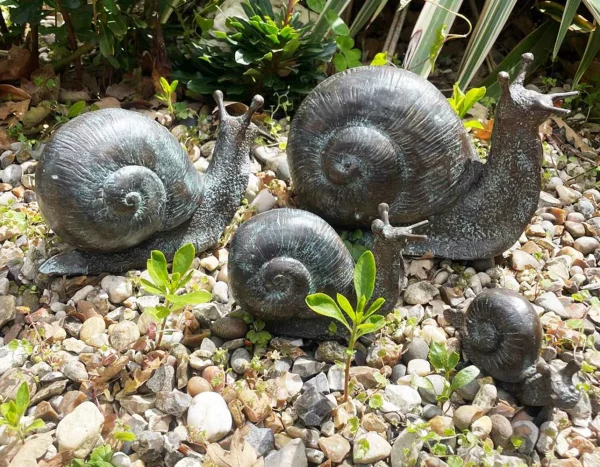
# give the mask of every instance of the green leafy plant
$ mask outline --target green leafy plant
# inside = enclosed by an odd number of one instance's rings
[[[90,455],[89,459],[87,461],[82,459],[75,459],[71,462],[70,467],[114,467],[114,464],[111,462],[113,457],[114,453],[111,447],[107,445],[95,448]]]
[[[16,349],[21,349],[22,351],[28,355],[31,355],[33,351],[33,346],[30,342],[25,339],[13,339],[8,345],[9,350],[14,351],[18,350]]]
[[[309,27],[300,22],[299,13],[294,11],[295,2],[290,2],[276,11],[268,0],[249,0],[242,4],[246,17],[229,17],[226,23],[231,32],[219,31],[212,28],[205,30],[200,38],[194,38],[186,45],[185,56],[179,59],[177,77],[181,80],[185,80],[189,89],[200,94],[209,94],[219,88],[228,95],[246,97],[258,91],[269,99],[277,92],[289,91],[289,100],[294,101],[311,90],[317,82],[325,78],[325,65],[331,58],[336,49],[335,41],[312,36]]]
[[[429,355],[429,360],[431,364],[438,373],[443,373],[446,379],[443,390],[441,394],[436,395],[436,400],[441,403],[446,402],[451,396],[453,392],[465,386],[471,382],[479,375],[480,371],[476,366],[472,365],[464,368],[455,374],[455,369],[459,362],[460,358],[459,354],[453,351],[449,353],[445,345],[431,341]],[[413,376],[413,383],[414,385],[434,392],[433,384],[425,377]]]
[[[173,82],[169,83],[164,77],[160,77],[160,80],[159,80],[162,92],[156,94],[156,97],[161,101],[167,104],[169,113],[174,116],[175,110],[173,105],[174,97],[178,84],[178,80],[174,80]]]
[[[364,252],[368,250],[361,242],[363,239],[363,231],[359,229],[352,232],[345,231],[341,233],[341,237],[345,245],[351,254],[354,260],[357,261],[361,257]]]
[[[346,352],[344,402],[349,400],[350,367],[356,342],[361,336],[378,331],[385,325],[385,317],[375,314],[386,301],[382,298],[378,298],[372,302],[368,309],[364,310],[371,299],[374,290],[376,274],[375,260],[372,252],[366,250],[357,261],[354,271],[354,285],[357,302],[354,308],[347,298],[338,293],[336,297],[337,302],[327,294],[321,293],[310,294],[306,298],[306,303],[314,311],[319,314],[333,319],[339,322],[349,331],[350,335]]]
[[[167,321],[170,314],[187,306],[204,303],[210,300],[212,295],[203,289],[179,295],[175,293],[187,284],[191,278],[193,273],[190,269],[195,255],[195,249],[192,243],[184,244],[175,254],[170,275],[167,268],[167,262],[164,254],[157,250],[152,251],[151,257],[147,262],[148,272],[152,280],[141,279],[141,283],[146,291],[164,297],[164,305],[146,308],[145,312],[157,322],[161,322],[161,328],[158,332],[157,348],[161,344]]]
[[[272,335],[268,331],[264,330],[265,322],[261,320],[252,320],[251,324],[253,328],[248,331],[246,337],[251,343],[256,345],[259,347],[265,347],[271,339]]]
[[[44,420],[36,419],[30,424],[26,426],[22,424],[21,420],[30,403],[30,394],[28,385],[23,381],[17,392],[15,400],[11,400],[0,405],[0,425],[6,425],[8,430],[16,434],[23,440],[27,433],[36,430],[45,426]]]
[[[486,91],[486,87],[473,88],[465,93],[461,90],[458,83],[455,83],[453,87],[453,95],[447,99],[452,108],[453,108],[461,120],[473,106],[485,96]],[[465,128],[478,128],[483,129],[483,125],[476,120],[472,120],[464,122]]]

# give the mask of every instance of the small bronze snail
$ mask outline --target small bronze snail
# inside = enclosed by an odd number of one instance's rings
[[[119,109],[106,109],[83,114],[61,127],[45,149],[36,172],[36,191],[40,208],[48,224],[64,240],[78,249],[71,252],[55,256],[42,265],[40,272],[53,275],[96,274],[107,272],[121,272],[144,266],[153,249],[162,250],[169,259],[182,244],[192,242],[197,251],[203,251],[215,244],[238,208],[248,183],[250,146],[258,132],[250,117],[262,106],[263,98],[256,95],[244,116],[232,117],[226,112],[221,91],[214,94],[219,110],[220,127],[213,156],[205,175],[200,175],[175,137],[160,124],[135,112]]]
[[[544,95],[524,88],[525,71],[534,58],[531,54],[523,54],[519,75],[510,86],[508,73],[502,71],[498,77],[502,87],[502,95],[498,103],[492,138],[492,146],[486,165],[480,162],[463,124],[441,93],[432,84],[415,74],[395,67],[358,67],[332,76],[317,86],[301,104],[291,123],[287,152],[292,181],[303,207],[317,214],[335,226],[368,226],[377,213],[378,204],[384,202],[390,205],[390,220],[395,226],[428,219],[427,241],[407,244],[406,255],[421,255],[429,252],[435,256],[456,259],[491,258],[504,251],[516,241],[535,212],[541,187],[541,147],[537,128],[552,114],[568,114],[568,110],[554,107],[554,102],[578,93],[573,92]]]
[[[327,330],[330,321],[318,317],[304,302],[308,294],[321,292],[333,295],[340,293],[349,298],[353,298],[353,277],[354,261],[348,249],[332,227],[315,214],[296,209],[277,209],[257,215],[240,226],[232,241],[229,259],[229,284],[236,302],[246,311],[267,323],[277,334],[314,338],[330,336]],[[407,227],[392,227],[389,222],[387,205],[382,203],[379,207],[380,218],[373,221],[374,244],[373,248],[377,269],[374,297],[383,297],[386,301],[379,313],[392,310],[398,299],[402,281],[405,275],[402,253],[405,245],[412,240],[424,240],[425,236],[413,234],[412,229],[423,226],[423,222]]]
[[[542,406],[551,405],[563,409],[573,407],[579,401],[580,395],[573,382],[573,377],[581,367],[575,360],[565,364],[561,361],[556,362],[560,367],[544,362],[539,356],[543,340],[542,326],[537,314],[529,302],[519,294],[507,289],[494,288],[485,290],[474,298],[465,313],[449,311],[445,315],[457,328],[461,334],[464,354],[471,362],[499,381],[503,382],[508,389],[515,393],[522,404],[532,406]]]

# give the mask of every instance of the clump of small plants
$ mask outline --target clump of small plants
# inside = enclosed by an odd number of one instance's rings
[[[208,302],[212,296],[208,291],[200,290],[178,295],[177,291],[183,288],[191,279],[193,272],[191,268],[195,255],[195,249],[192,243],[184,244],[175,254],[170,275],[167,266],[166,256],[160,251],[156,250],[151,252],[151,257],[147,262],[147,269],[152,281],[141,279],[141,284],[146,291],[164,297],[164,304],[146,308],[145,312],[153,318],[157,323],[162,323],[158,332],[157,347],[160,346],[165,330],[168,318],[171,314],[188,306]]]
[[[27,384],[23,382],[18,389],[15,400],[10,400],[0,405],[0,426],[5,425],[8,431],[15,434],[21,439],[25,439],[26,435],[31,432],[41,428],[45,426],[44,420],[36,419],[28,425],[22,424],[22,418],[26,411],[30,403],[30,392]]]
[[[306,297],[306,303],[313,311],[321,315],[335,320],[343,325],[350,334],[346,351],[344,397],[346,403],[349,399],[349,392],[350,368],[356,342],[361,336],[375,332],[382,328],[386,322],[384,317],[375,313],[384,305],[385,299],[378,298],[372,302],[370,306],[366,308],[372,297],[375,285],[376,271],[375,260],[372,251],[365,251],[355,265],[354,276],[354,284],[356,299],[356,307],[352,306],[348,298],[338,293],[335,300],[327,294],[321,293],[311,294]]]

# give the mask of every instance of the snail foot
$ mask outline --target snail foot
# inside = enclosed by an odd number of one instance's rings
[[[392,226],[389,221],[389,205],[385,203],[380,203],[378,209],[380,218],[373,221],[372,226],[372,230],[375,235],[389,241],[398,241],[406,244],[409,241],[424,241],[428,239],[427,235],[414,234],[413,230],[428,224],[429,222],[426,220],[407,226],[397,227]]]
[[[44,262],[39,269],[39,273],[52,276],[56,276],[65,275],[69,276],[78,275],[89,275],[89,263],[84,253],[77,250],[71,251],[71,252],[58,254]]]

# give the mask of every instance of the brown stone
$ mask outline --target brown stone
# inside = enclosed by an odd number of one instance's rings
[[[334,463],[341,463],[350,451],[351,446],[347,440],[337,433],[332,436],[327,438],[324,437],[320,438],[318,443],[319,447],[327,457],[330,460]]]
[[[82,403],[88,400],[88,398],[83,392],[79,391],[69,391],[64,395],[62,400],[58,407],[58,411],[62,418],[70,413],[78,406]]]
[[[203,378],[198,376],[194,376],[188,381],[187,388],[188,393],[191,397],[195,397],[199,393],[212,391],[212,387],[209,381]]]

